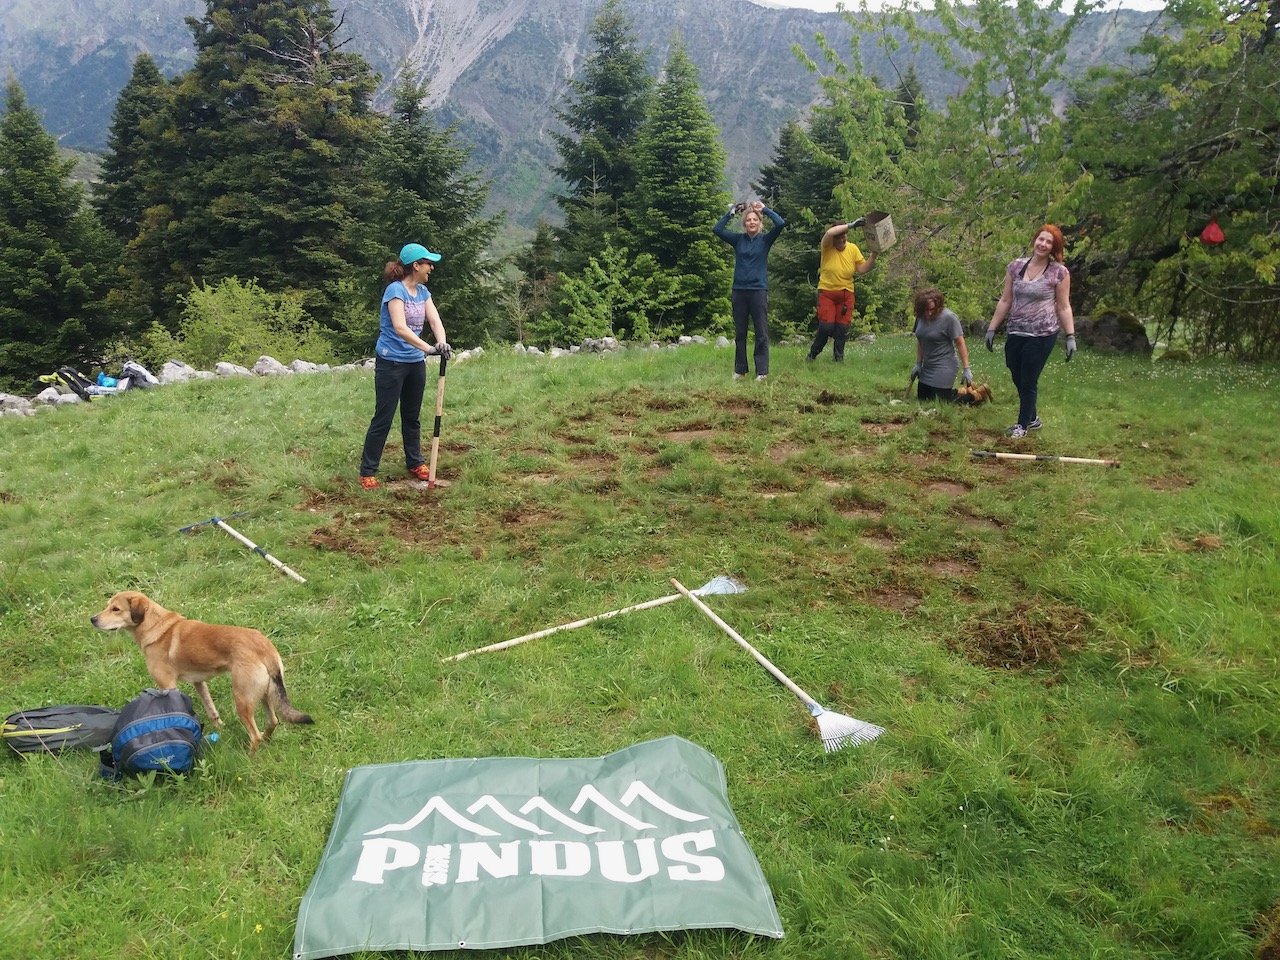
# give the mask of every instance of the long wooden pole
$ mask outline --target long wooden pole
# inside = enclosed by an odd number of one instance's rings
[[[434,425],[430,453],[428,489],[436,488],[436,470],[443,409],[447,358],[441,354],[439,361],[439,371],[437,387]]]
[[[1112,459],[1098,459],[1043,455],[1010,453],[980,450],[970,450],[973,457],[1032,461],[1069,463],[1098,465],[1119,468],[1121,461]]]

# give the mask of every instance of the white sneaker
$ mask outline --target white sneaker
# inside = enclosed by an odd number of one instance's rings
[[[1020,424],[1014,424],[1006,431],[1006,435],[1013,439],[1020,439],[1027,436],[1027,430]]]
[[[744,378],[744,374],[738,373],[733,373],[733,381],[739,381]]]
[[[766,381],[767,379],[767,375],[757,375],[755,378],[757,382]]]

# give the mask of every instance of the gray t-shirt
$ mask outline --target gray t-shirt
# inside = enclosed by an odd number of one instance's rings
[[[913,335],[919,340],[922,350],[920,382],[925,385],[937,388],[953,388],[959,368],[954,341],[963,335],[962,327],[956,315],[950,309],[944,308],[932,321],[917,317]]]

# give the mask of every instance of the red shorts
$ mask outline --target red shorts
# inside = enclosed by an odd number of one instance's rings
[[[817,319],[820,324],[836,324],[846,326],[850,324],[854,308],[855,299],[853,291],[837,290],[819,290],[817,302]]]

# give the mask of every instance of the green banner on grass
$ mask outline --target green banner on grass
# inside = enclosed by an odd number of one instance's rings
[[[452,759],[360,767],[348,773],[328,843],[299,911],[294,948],[295,960],[308,960],[362,951],[502,948],[597,932],[628,934],[674,929],[731,928],[775,938],[783,936],[772,894],[729,806],[722,767],[714,755],[679,737],[667,737],[596,758],[543,760],[526,758]]]

